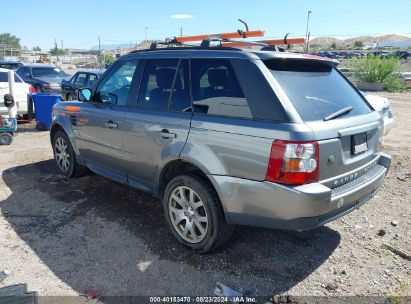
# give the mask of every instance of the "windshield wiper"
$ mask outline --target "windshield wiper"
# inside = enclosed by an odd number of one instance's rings
[[[344,108],[343,108],[331,114],[324,118],[324,121],[328,121],[338,117],[342,115],[346,114],[353,110],[353,106],[349,106]]]

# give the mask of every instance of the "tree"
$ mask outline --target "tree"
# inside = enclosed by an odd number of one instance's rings
[[[0,35],[0,44],[2,44],[18,49],[22,48],[21,47],[20,42],[20,38],[15,37],[17,36],[12,35],[9,33],[3,33],[1,34]]]
[[[336,43],[334,41],[331,45],[332,50],[333,49],[336,49],[337,47]]]
[[[106,55],[105,58],[105,63],[108,64],[112,64],[115,60],[116,62],[116,58],[114,56],[110,55]]]
[[[356,49],[357,48],[363,48],[364,47],[364,43],[361,41],[355,41],[354,45]]]
[[[38,46],[34,47],[31,49],[34,51],[42,51],[40,47]]]

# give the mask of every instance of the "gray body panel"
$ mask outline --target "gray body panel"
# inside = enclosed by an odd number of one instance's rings
[[[186,112],[159,111],[143,109],[136,105],[139,81],[133,80],[128,99],[128,105],[120,107],[78,102],[73,102],[56,105],[53,114],[53,126],[61,126],[68,135],[80,162],[99,174],[156,195],[160,193],[159,182],[162,171],[171,161],[182,160],[193,165],[206,174],[218,193],[228,223],[301,230],[316,227],[351,211],[368,201],[379,189],[390,166],[390,157],[379,151],[379,143],[383,130],[383,121],[377,112],[329,121],[303,122],[286,94],[261,59],[279,58],[292,59],[301,56],[266,52],[251,53],[225,50],[160,51],[131,53],[118,60],[165,58],[229,58],[247,99],[260,102],[250,110],[264,119],[254,120]],[[275,139],[299,141],[317,141],[319,146],[319,182],[298,186],[289,186],[265,181],[272,144]],[[365,152],[354,155],[351,151],[352,136],[361,133],[367,133],[368,148]],[[63,109],[67,105],[75,105],[81,109],[79,113],[68,113]],[[109,121],[118,124],[118,128],[110,128],[105,125]],[[111,67],[105,74],[109,76]],[[334,65],[333,61],[324,64]],[[74,116],[76,124],[72,123]]]

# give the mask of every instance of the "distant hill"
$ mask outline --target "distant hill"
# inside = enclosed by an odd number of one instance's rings
[[[318,37],[310,40],[310,45],[313,47],[328,48],[331,44],[336,43],[337,46],[353,47],[356,41],[361,41],[364,43],[395,41],[397,42],[411,40],[411,37],[404,36],[400,35],[390,34],[391,35],[373,36],[361,36],[345,39],[344,40],[331,37]]]

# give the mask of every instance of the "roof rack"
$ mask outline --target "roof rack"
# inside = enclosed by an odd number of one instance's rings
[[[256,30],[250,31],[247,24],[244,21],[240,20],[246,26],[246,31],[238,30],[235,32],[212,34],[207,34],[191,36],[187,36],[168,38],[163,41],[159,41],[153,42],[150,46],[150,50],[156,50],[161,45],[167,48],[183,47],[206,48],[212,47],[211,42],[217,42],[221,43],[217,47],[233,49],[253,45],[262,47],[262,50],[279,51],[284,51],[284,49],[278,47],[277,45],[287,45],[289,49],[291,44],[301,44],[305,43],[305,38],[294,38],[288,39],[289,32],[283,39],[267,40],[256,41],[234,40],[237,38],[244,39],[254,37],[263,37],[265,32],[261,30]],[[199,45],[188,44],[188,42],[200,42]]]

